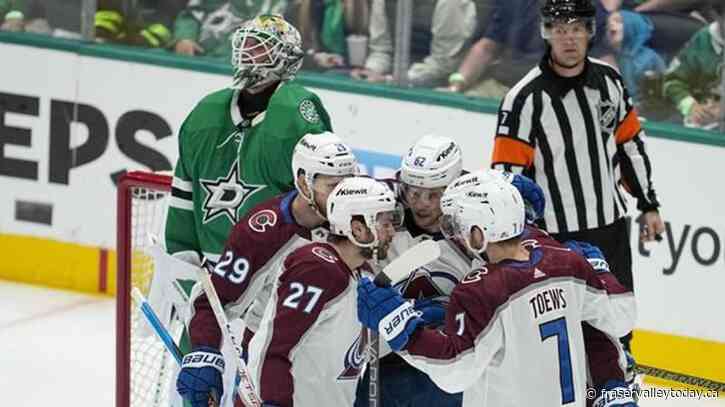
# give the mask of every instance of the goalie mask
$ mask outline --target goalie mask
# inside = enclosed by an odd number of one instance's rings
[[[396,199],[394,194],[387,185],[372,178],[364,177],[350,177],[340,182],[331,194],[327,202],[327,213],[331,233],[347,237],[352,243],[359,247],[376,249],[380,241],[377,230],[381,220],[386,217],[391,218],[393,227],[400,225],[402,218],[402,212],[396,204]],[[359,242],[353,234],[351,224],[353,217],[361,217],[373,236],[372,242]]]
[[[300,33],[280,15],[272,14],[263,14],[243,23],[232,35],[232,65],[234,69],[233,88],[242,90],[247,89],[256,89],[277,81],[285,81],[293,79],[302,64],[304,55]]]
[[[326,218],[315,201],[315,176],[322,175],[341,177],[358,175],[358,164],[351,148],[332,132],[324,132],[319,134],[307,134],[296,144],[292,158],[292,167],[295,186],[300,193],[306,200],[311,208],[321,217]],[[308,186],[309,196],[302,191],[298,181],[298,176],[300,172],[304,173],[304,178]]]
[[[466,248],[480,259],[489,242],[499,242],[519,236],[524,231],[525,223],[525,213],[523,199],[515,187],[497,175],[486,179],[476,174],[468,174],[454,181],[446,190],[441,202],[443,214],[441,218],[441,230],[447,239],[463,241]],[[479,228],[483,235],[483,246],[479,248],[473,248],[470,243],[471,232],[474,226]]]

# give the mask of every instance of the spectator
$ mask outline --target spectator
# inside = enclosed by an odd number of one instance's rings
[[[165,48],[171,45],[172,39],[171,27],[174,18],[184,6],[185,0],[142,1],[138,8],[130,10],[130,15],[126,16],[124,12],[124,2],[120,0],[99,0],[95,20],[96,39],[100,42],[115,42],[130,45],[142,46],[152,48]]]
[[[46,17],[46,12],[45,7],[40,0],[0,0],[0,14],[1,20],[0,30],[4,31],[23,32],[30,32],[42,34],[51,34],[51,29]]]
[[[718,15],[716,9],[721,0],[624,0],[624,7],[631,7],[636,11],[641,13],[646,12],[659,12],[680,13],[691,14],[696,17],[708,22],[712,22],[716,20]]]
[[[634,12],[622,10],[611,13],[608,19],[608,25],[607,36],[610,44],[615,51],[616,60],[626,87],[635,104],[639,105],[641,100],[639,90],[639,83],[645,72],[662,73],[665,69],[665,64],[662,58],[652,49],[645,45],[650,38],[653,30],[652,22],[644,15]]]
[[[670,60],[696,32],[709,22],[717,20],[717,8],[716,4],[723,0],[601,0],[608,11],[613,12],[621,9],[640,13],[650,19],[653,25],[653,31],[648,45],[659,53],[666,60]]]
[[[301,0],[295,13],[302,37],[304,47],[312,58],[306,59],[306,64],[302,69],[327,69],[346,66],[347,52],[346,36],[353,34],[366,36],[369,24],[369,0]]]
[[[524,76],[529,69],[537,64],[546,49],[545,43],[541,37],[538,29],[531,28],[540,26],[538,11],[542,2],[538,0],[495,0],[495,9],[480,37],[471,48],[457,71],[449,77],[447,90],[455,92],[465,92],[470,96],[498,98],[503,97],[511,86]],[[615,64],[613,53],[604,39],[607,12],[599,1],[595,1],[597,32],[593,40],[592,55],[605,60],[610,63]]]
[[[243,21],[251,19],[260,14],[283,14],[287,11],[288,0],[190,0],[188,6],[177,17],[174,23],[174,34],[177,41],[174,47],[176,53],[186,55],[201,55],[230,60],[232,51],[229,37]]]
[[[665,75],[664,94],[677,108],[682,115],[686,126],[705,128],[716,128],[720,115],[720,90],[721,72],[723,57],[723,35],[720,22],[714,22],[696,33],[670,64]]]
[[[416,0],[413,12],[411,43],[411,66],[408,71],[408,79],[413,86],[435,86],[441,84],[461,61],[464,51],[475,31],[477,19],[476,4],[471,0]],[[351,76],[357,79],[362,79],[375,83],[384,82],[392,71],[393,65],[395,21],[395,1],[373,0],[370,21],[369,53],[363,69],[353,69]]]

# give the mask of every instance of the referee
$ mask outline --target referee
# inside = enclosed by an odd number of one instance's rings
[[[576,240],[591,242],[602,250],[613,272],[624,286],[632,290],[632,261],[629,234],[625,218],[626,208],[622,190],[626,190],[637,199],[637,207],[643,214],[644,224],[640,239],[649,242],[665,230],[658,209],[659,205],[651,178],[651,164],[645,148],[644,132],[619,74],[613,67],[587,56],[589,42],[594,34],[594,8],[589,0],[547,0],[541,11],[541,34],[547,42],[547,50],[540,63],[510,90],[500,105],[492,163],[494,168],[523,173],[536,181],[543,189],[547,204],[541,225],[559,241]],[[631,334],[621,340],[628,351]]]

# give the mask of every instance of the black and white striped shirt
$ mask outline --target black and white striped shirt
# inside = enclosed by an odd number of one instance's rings
[[[546,229],[551,233],[558,233],[598,228],[612,223],[626,214],[626,206],[620,183],[638,200],[638,208],[644,212],[659,207],[651,179],[651,165],[645,149],[644,133],[621,78],[614,68],[596,59],[588,58],[584,71],[576,77],[566,78],[558,76],[549,65],[547,56],[508,92],[500,107],[492,163],[494,168],[523,173],[536,181],[543,188],[547,203],[544,218]]]

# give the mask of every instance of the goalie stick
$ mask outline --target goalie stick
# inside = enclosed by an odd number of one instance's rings
[[[399,281],[405,278],[414,270],[437,259],[440,255],[440,247],[434,240],[424,240],[404,252],[399,256],[384,267],[382,271],[375,276],[374,283],[378,286],[385,286]],[[380,396],[379,355],[379,334],[371,330],[368,332],[369,338],[369,394],[369,407],[381,407]]]
[[[222,331],[223,338],[231,343],[237,355],[236,361],[237,375],[239,379],[238,392],[244,404],[253,407],[259,407],[263,404],[256,393],[248,371],[247,366],[243,358],[243,353],[240,345],[227,318],[220,300],[211,280],[210,274],[206,270],[207,263],[206,258],[201,267],[197,270],[198,278],[206,295],[212,310]]]
[[[181,366],[183,357],[182,353],[174,341],[171,335],[161,322],[150,304],[137,287],[133,287],[131,294],[138,304],[140,309],[146,320],[157,336],[162,342],[167,350],[175,359],[179,367]],[[219,405],[219,400],[214,399],[213,404],[215,407]]]

